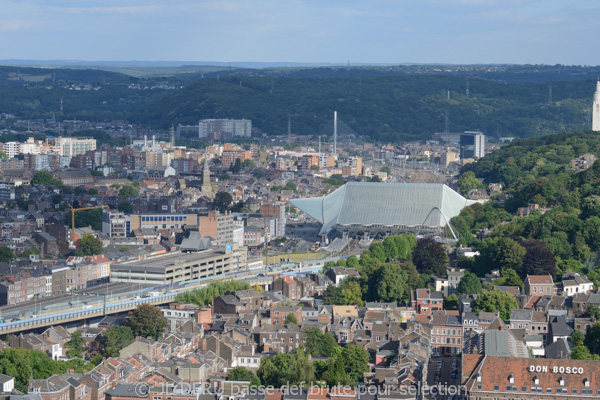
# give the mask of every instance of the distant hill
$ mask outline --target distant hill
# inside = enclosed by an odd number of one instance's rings
[[[551,90],[549,83],[517,83],[511,84],[474,78],[469,80],[469,97],[466,96],[466,77],[457,75],[405,74],[392,76],[334,77],[329,78],[260,76],[230,76],[199,80],[150,104],[132,115],[132,120],[166,128],[173,124],[195,124],[202,118],[247,118],[252,120],[254,126],[269,134],[284,134],[287,129],[288,117],[292,120],[293,133],[316,134],[332,119],[333,111],[337,110],[341,119],[359,134],[386,141],[413,139],[429,139],[432,133],[444,130],[446,112],[449,117],[450,131],[480,130],[493,138],[506,137],[528,137],[568,131],[587,130],[590,125],[589,115],[595,82],[590,80],[584,81],[553,82]]]
[[[75,69],[53,68],[40,68],[9,66],[0,66],[0,84],[21,84],[25,83],[29,84],[53,82],[59,81],[68,82],[90,83],[123,82],[127,82],[130,77],[124,74],[114,72],[92,69]]]

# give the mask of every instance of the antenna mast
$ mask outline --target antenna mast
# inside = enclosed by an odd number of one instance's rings
[[[337,154],[337,111],[334,111],[334,136],[333,151],[333,155],[336,156]]]
[[[469,96],[469,77],[467,77],[466,86],[466,97],[468,100]]]

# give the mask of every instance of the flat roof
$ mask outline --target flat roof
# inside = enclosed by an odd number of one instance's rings
[[[224,251],[212,250],[207,250],[202,252],[192,253],[173,253],[165,254],[141,260],[134,260],[113,264],[111,266],[111,270],[127,269],[128,270],[134,269],[147,270],[163,270],[167,267],[172,266],[183,265],[215,257],[235,255],[235,253],[226,254]]]

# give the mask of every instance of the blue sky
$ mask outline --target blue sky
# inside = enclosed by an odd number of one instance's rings
[[[107,60],[169,60],[234,62],[245,61],[279,62],[384,63],[530,63],[599,65],[600,61],[598,33],[599,0],[263,0],[45,0],[0,0],[0,59],[65,59],[90,61]]]

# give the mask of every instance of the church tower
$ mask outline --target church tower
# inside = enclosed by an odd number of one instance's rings
[[[597,85],[594,97],[592,115],[592,130],[595,131],[600,131],[600,78],[597,82]]]
[[[207,196],[212,196],[212,188],[210,178],[209,159],[207,156],[204,160],[203,175],[203,179],[201,189],[202,193]]]

